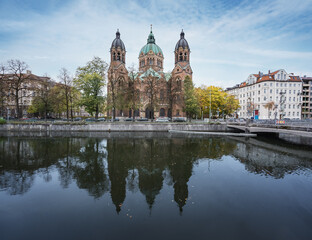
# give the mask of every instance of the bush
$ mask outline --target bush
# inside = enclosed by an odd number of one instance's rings
[[[0,124],[6,124],[6,120],[2,118],[0,118]]]

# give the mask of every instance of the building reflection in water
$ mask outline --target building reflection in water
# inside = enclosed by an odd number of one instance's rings
[[[277,146],[253,139],[208,138],[206,139],[196,138],[63,138],[34,138],[0,137],[0,189],[12,195],[23,194],[29,191],[34,182],[36,176],[42,176],[45,181],[51,181],[51,171],[57,169],[59,176],[60,185],[65,188],[74,183],[81,189],[85,189],[93,198],[100,198],[105,194],[109,194],[118,214],[121,210],[126,197],[127,190],[135,193],[139,191],[144,195],[148,206],[151,210],[159,193],[163,187],[164,182],[171,182],[174,189],[174,199],[181,214],[189,196],[188,183],[192,175],[193,167],[198,161],[210,160],[222,160],[223,156],[229,155],[233,156],[243,164],[247,170],[253,173],[280,178],[302,167],[311,168],[311,161],[307,160],[307,156],[311,156],[310,152],[291,150],[284,146]]]

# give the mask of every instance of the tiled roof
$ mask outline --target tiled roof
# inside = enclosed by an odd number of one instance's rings
[[[289,81],[296,82],[301,82],[301,80],[299,76],[288,76],[290,77]]]
[[[265,81],[274,80],[274,78],[270,75],[263,75],[262,77],[257,80],[257,83]]]
[[[240,87],[245,87],[246,86],[246,82],[242,82],[244,83],[241,83]]]
[[[278,71],[275,71],[271,73],[270,74],[270,75],[274,75],[280,71],[281,70],[276,70]]]

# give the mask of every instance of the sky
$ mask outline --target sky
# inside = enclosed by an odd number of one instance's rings
[[[0,63],[5,63],[10,59],[19,59],[27,63],[31,71],[37,75],[47,75],[56,81],[61,68],[66,68],[74,75],[77,67],[84,65],[96,55],[108,63],[110,59],[110,47],[118,28],[126,48],[126,62],[127,68],[134,64],[138,69],[138,55],[140,50],[145,44],[152,24],[156,42],[161,48],[164,54],[164,72],[171,71],[174,67],[174,50],[182,28],[191,50],[190,60],[193,73],[193,81],[197,87],[204,85],[213,85],[226,88],[245,81],[249,74],[284,69],[289,73],[301,76],[306,75],[312,77],[312,0],[248,0],[200,0],[138,0],[134,1],[126,0],[118,1],[105,0],[0,0]]]

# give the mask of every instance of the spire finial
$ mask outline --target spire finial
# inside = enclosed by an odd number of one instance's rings
[[[183,37],[184,39],[184,33],[183,28],[180,35],[181,40]]]
[[[150,25],[151,27],[151,33],[152,31],[152,24]]]
[[[119,29],[117,29],[116,36],[116,38],[120,38],[120,34]]]

